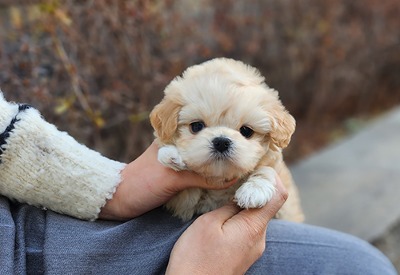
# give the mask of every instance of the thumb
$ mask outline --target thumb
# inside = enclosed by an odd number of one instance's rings
[[[203,214],[203,216],[208,216],[212,219],[218,221],[222,224],[233,217],[238,214],[241,210],[235,203],[231,202],[219,208],[207,213]]]
[[[272,199],[264,206],[260,208],[250,209],[245,209],[241,211],[235,216],[233,218],[239,222],[244,223],[243,226],[253,228],[258,231],[261,230],[265,230],[268,223],[276,214],[284,204],[288,197],[288,193],[282,182],[278,176],[276,178],[276,192]]]

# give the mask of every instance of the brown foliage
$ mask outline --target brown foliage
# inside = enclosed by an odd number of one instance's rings
[[[349,117],[370,114],[386,109],[400,102],[400,35],[400,7],[397,0],[357,0],[353,1],[337,0],[305,0],[301,1],[269,0],[239,1],[230,0],[212,1],[135,0],[127,1],[44,1],[40,4],[7,7],[0,10],[1,31],[0,36],[0,86],[8,98],[34,104],[46,118],[84,143],[115,159],[127,161],[138,155],[152,141],[152,131],[147,118],[150,110],[161,99],[163,89],[170,80],[188,66],[218,56],[233,57],[258,67],[266,77],[268,85],[279,90],[284,103],[298,121],[297,133],[287,151],[288,156],[292,161],[326,143],[334,129]]]

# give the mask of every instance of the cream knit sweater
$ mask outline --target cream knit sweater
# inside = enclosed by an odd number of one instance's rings
[[[112,196],[121,180],[120,171],[124,168],[125,164],[108,159],[80,144],[66,133],[58,130],[54,125],[47,123],[35,109],[27,105],[16,104],[7,102],[0,91],[0,194],[13,199],[36,206],[50,209],[57,212],[83,219],[93,220],[97,218],[101,208]]]

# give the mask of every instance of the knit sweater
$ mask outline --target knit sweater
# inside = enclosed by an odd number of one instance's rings
[[[28,105],[11,103],[7,102],[0,91],[0,194],[12,199],[72,216],[82,219],[93,220],[97,218],[101,209],[112,196],[121,180],[121,171],[126,164],[111,160],[79,143],[65,132],[61,132],[53,125],[45,121],[37,110]]]

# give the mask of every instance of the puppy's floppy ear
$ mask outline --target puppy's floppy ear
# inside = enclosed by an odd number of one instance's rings
[[[176,95],[168,94],[164,98],[159,104],[155,106],[155,107],[150,114],[150,121],[152,126],[155,130],[157,137],[164,143],[169,143],[172,139],[177,129],[178,125],[178,118],[179,112],[182,106]]]
[[[295,120],[280,103],[279,106],[269,111],[269,115],[271,123],[272,128],[270,133],[270,137],[272,142],[274,146],[273,147],[285,148],[290,143],[291,137],[294,132],[296,124]]]

